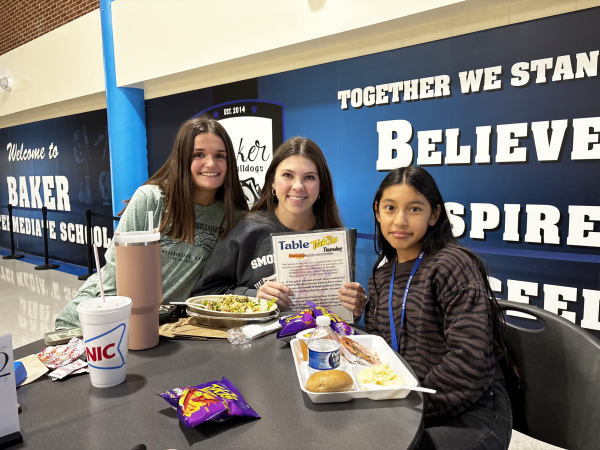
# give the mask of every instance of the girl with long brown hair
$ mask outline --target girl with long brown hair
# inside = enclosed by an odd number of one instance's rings
[[[485,265],[476,253],[465,247],[454,237],[443,198],[433,177],[421,167],[411,166],[392,170],[385,178],[374,196],[373,207],[376,234],[375,249],[378,255],[369,284],[369,301],[365,315],[366,332],[381,336],[409,363],[424,387],[435,389],[437,393],[424,397],[424,431],[419,448],[423,450],[478,449],[505,449],[509,446],[512,427],[511,405],[504,384],[504,376],[500,365],[508,356],[503,338],[505,321],[488,280]]]
[[[226,239],[218,243],[201,278],[192,291],[192,295],[225,294],[238,294],[270,300],[275,298],[280,309],[287,309],[291,303],[292,290],[280,282],[265,280],[274,274],[273,253],[270,234],[274,233],[343,227],[334,194],[332,177],[321,149],[312,140],[295,136],[283,143],[276,151],[265,176],[265,183],[260,198],[246,217],[238,223]],[[344,283],[337,294],[343,305],[358,317],[362,314],[366,300],[365,291],[359,283]]]
[[[147,230],[150,226],[159,230],[161,234],[161,254],[164,303],[183,301],[188,298],[192,287],[202,273],[206,262],[218,240],[225,238],[242,212],[249,209],[239,182],[235,154],[231,140],[224,128],[215,120],[203,116],[185,121],[176,136],[172,152],[165,164],[135,192],[123,211],[116,233],[121,232]],[[93,274],[84,284],[73,299],[61,312],[56,320],[56,327],[61,328],[79,325],[77,305],[83,301],[100,295],[98,276]],[[111,243],[105,255],[106,263],[101,271],[106,295],[116,295],[116,281],[114,259],[114,244]],[[148,211],[153,211],[154,223],[148,224]]]

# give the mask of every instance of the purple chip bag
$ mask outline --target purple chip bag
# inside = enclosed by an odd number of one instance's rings
[[[207,421],[222,421],[232,417],[246,417],[261,418],[247,403],[240,393],[230,381],[224,377],[220,382],[214,381],[191,387],[173,389],[158,395],[165,399],[172,407],[176,408],[180,421],[189,429]]]
[[[314,312],[315,317],[318,317],[322,315],[329,317],[331,321],[331,328],[339,334],[346,335],[353,335],[358,333],[350,327],[347,323],[336,314],[312,302],[307,301],[305,304],[311,307]]]
[[[291,336],[295,336],[298,332],[316,327],[315,317],[310,309],[306,309],[295,315],[286,317],[279,320],[280,325],[282,326],[282,330],[279,331],[276,336],[279,339]]]
[[[167,401],[172,408],[177,409],[177,406],[179,398],[184,388],[175,388],[171,390],[170,390],[158,395]]]

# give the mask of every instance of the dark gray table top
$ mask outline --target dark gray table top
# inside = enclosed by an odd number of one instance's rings
[[[149,449],[215,448],[222,449],[308,449],[323,446],[329,449],[384,448],[405,449],[412,448],[421,434],[423,411],[423,394],[412,392],[403,400],[374,401],[366,399],[355,399],[347,403],[315,404],[300,390],[290,347],[270,335],[243,346],[234,346],[226,341],[162,341],[156,348],[128,353],[126,381],[116,387],[101,389],[92,387],[88,375],[81,375],[53,383],[46,376],[17,390],[18,398],[23,410],[19,417],[24,443],[13,448],[76,449],[130,449],[142,442]],[[157,394],[176,387],[184,387],[221,379],[226,376],[240,391],[248,403],[262,418],[253,420],[231,419],[222,423],[210,422],[189,430],[180,423],[174,410]],[[15,360],[45,348],[42,340],[15,350]]]

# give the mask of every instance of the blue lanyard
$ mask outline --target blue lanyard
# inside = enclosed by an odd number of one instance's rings
[[[392,347],[397,353],[400,346],[401,338],[401,332],[405,314],[406,302],[411,282],[411,281],[423,259],[424,255],[422,250],[414,264],[405,288],[403,297],[401,318],[400,333],[400,341],[398,341],[392,305],[392,300],[395,274],[396,262],[394,262],[392,274],[389,291],[389,313],[392,343]]]

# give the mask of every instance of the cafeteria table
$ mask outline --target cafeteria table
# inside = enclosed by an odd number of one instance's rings
[[[226,341],[161,340],[157,347],[142,351],[128,351],[126,382],[111,388],[93,388],[87,373],[53,382],[46,376],[17,389],[18,400],[22,407],[19,419],[24,442],[12,448],[74,449],[130,449],[139,444],[144,444],[150,449],[218,448],[223,449],[310,449],[314,448],[345,449],[373,448],[378,449],[412,449],[418,446],[423,426],[423,395],[413,391],[405,399],[378,401],[357,398],[345,403],[315,404],[300,389],[290,346],[269,335],[245,345],[235,346]],[[225,376],[234,384],[261,419],[231,419],[220,423],[209,422],[188,430],[178,419],[176,412],[158,394],[173,388],[190,386],[220,379]],[[41,340],[14,350],[15,360],[41,351],[46,345]]]

